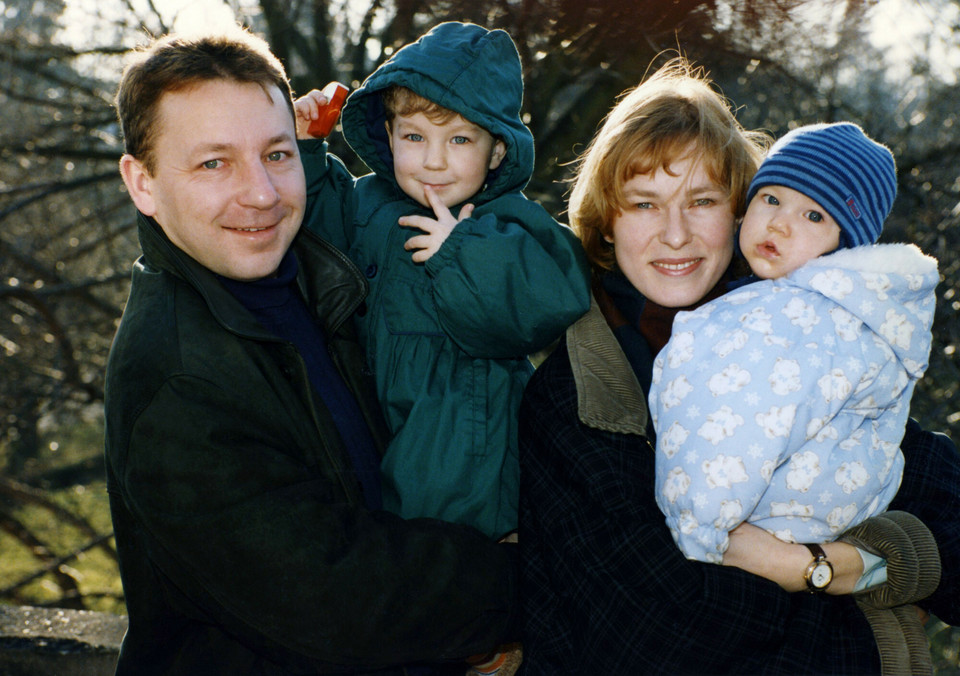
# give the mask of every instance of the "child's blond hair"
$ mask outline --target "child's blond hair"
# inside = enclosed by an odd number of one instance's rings
[[[387,123],[391,125],[396,116],[408,116],[422,113],[435,124],[443,124],[458,116],[456,112],[442,106],[428,99],[405,87],[395,85],[383,90],[382,98],[386,114]]]

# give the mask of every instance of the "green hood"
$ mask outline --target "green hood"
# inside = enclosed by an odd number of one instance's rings
[[[366,79],[362,86],[351,94],[344,109],[342,123],[344,137],[354,151],[374,173],[394,184],[393,162],[385,127],[385,113],[380,92],[393,85],[403,86],[482,127],[506,144],[506,156],[499,168],[490,174],[484,191],[473,202],[480,204],[508,192],[522,190],[532,176],[534,155],[533,136],[520,117],[523,92],[522,71],[518,52],[511,38],[502,30],[490,31],[477,25],[454,22],[447,22],[438,25],[415,42],[401,49]]]

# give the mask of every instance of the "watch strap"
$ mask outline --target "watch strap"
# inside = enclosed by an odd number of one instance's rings
[[[820,544],[814,543],[804,543],[814,557],[815,562],[818,562],[822,560],[826,560],[826,554]]]

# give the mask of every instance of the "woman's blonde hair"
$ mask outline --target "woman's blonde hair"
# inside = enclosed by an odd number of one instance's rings
[[[626,206],[622,188],[634,175],[651,173],[660,168],[667,172],[671,163],[686,156],[692,145],[710,179],[727,191],[735,215],[743,215],[748,186],[771,139],[765,133],[745,131],[736,119],[729,102],[715,90],[702,68],[696,68],[682,56],[671,60],[639,85],[622,95],[579,160],[569,203],[569,223],[580,238],[595,271],[610,270],[615,262],[613,245],[605,239],[611,236],[613,217]]]

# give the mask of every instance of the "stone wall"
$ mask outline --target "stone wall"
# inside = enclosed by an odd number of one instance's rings
[[[113,676],[120,645],[126,626],[126,617],[103,613],[52,608],[0,605],[0,675],[9,676]]]

